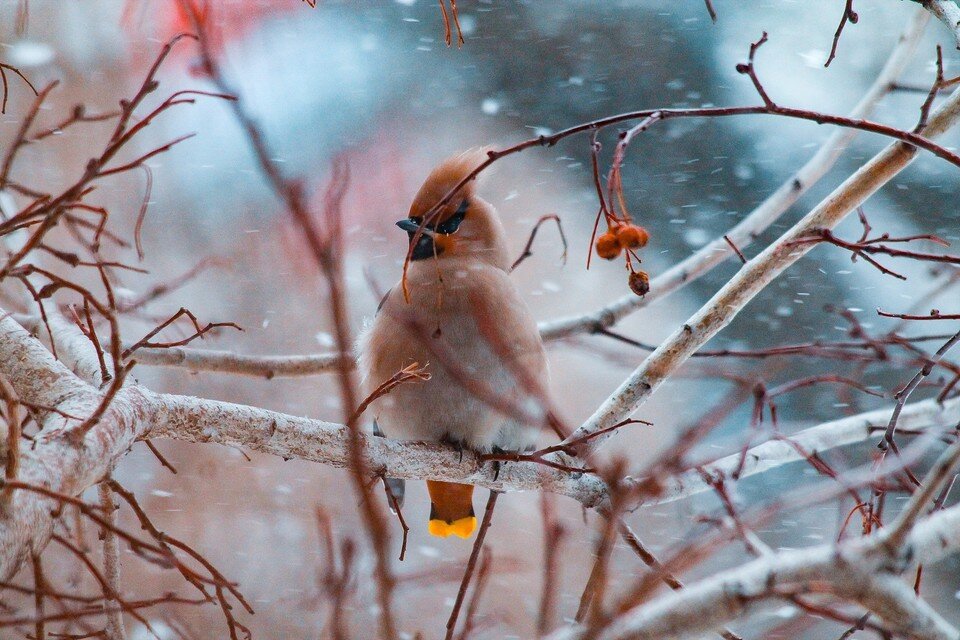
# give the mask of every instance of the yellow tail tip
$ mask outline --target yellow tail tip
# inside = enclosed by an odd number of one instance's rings
[[[451,523],[438,519],[432,519],[429,521],[428,530],[432,536],[444,538],[454,535],[464,539],[469,538],[475,530],[477,524],[477,520],[475,516],[464,517]]]

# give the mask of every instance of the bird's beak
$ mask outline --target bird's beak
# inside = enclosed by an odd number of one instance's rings
[[[420,227],[420,223],[410,219],[403,219],[397,222],[396,221],[396,226],[409,233],[415,233]],[[435,234],[431,229],[423,227],[422,234],[431,237]]]
[[[433,230],[423,227],[419,237],[411,252],[411,260],[418,260],[438,256],[443,252],[443,248],[435,245],[434,240],[436,234]],[[397,222],[396,225],[408,234],[411,243],[416,236],[417,231],[421,229],[420,223],[411,219],[404,219]]]

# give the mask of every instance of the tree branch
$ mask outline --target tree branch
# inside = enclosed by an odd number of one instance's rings
[[[888,146],[858,170],[788,231],[756,257],[745,265],[697,312],[654,351],[644,361],[570,438],[575,438],[604,429],[628,417],[641,406],[657,387],[682,365],[688,358],[730,323],[751,300],[777,277],[810,250],[810,245],[797,245],[796,240],[809,236],[814,229],[832,228],[848,214],[911,163],[919,150],[915,147],[897,142]],[[960,90],[954,92],[931,117],[926,133],[932,137],[938,137],[960,120]],[[596,447],[603,438],[596,438],[591,444]]]
[[[200,398],[156,393],[131,383],[118,392],[106,413],[78,447],[66,439],[45,439],[42,433],[35,448],[24,452],[20,477],[25,481],[73,496],[96,484],[137,439],[160,437],[244,447],[289,459],[294,458],[350,469],[349,432],[344,425],[282,414],[262,409]],[[603,507],[608,501],[607,486],[597,475],[573,473],[533,462],[506,462],[497,474],[493,465],[468,450],[461,453],[438,443],[406,442],[361,434],[361,445],[367,468],[376,474],[401,479],[428,479],[472,484],[501,491],[542,490],[570,497],[588,508]],[[45,430],[61,428],[67,412],[77,423],[100,404],[101,394],[77,377],[10,317],[0,319],[0,367],[23,402],[54,409],[41,418]],[[891,411],[884,409],[813,427],[790,436],[794,445],[774,440],[748,450],[740,477],[756,474],[804,458],[795,447],[818,452],[870,438],[874,427],[885,423]],[[37,493],[17,490],[13,493],[14,509],[0,515],[0,577],[9,578],[30,548],[41,549],[49,536],[53,500]],[[939,405],[932,400],[906,405],[900,416],[901,428],[917,430],[952,425],[960,415],[960,398]],[[78,329],[52,323],[64,359],[94,376],[99,372],[93,347]],[[661,495],[647,504],[676,500],[708,489],[698,471],[694,470],[664,480]],[[740,464],[740,452],[700,468],[709,471],[726,471]]]
[[[950,30],[954,37],[957,49],[960,49],[960,7],[952,0],[923,0],[922,3],[925,9],[928,11],[940,21]]]
[[[959,506],[939,512],[916,525],[906,540],[911,562],[903,562],[905,551],[892,558],[883,545],[883,536],[877,535],[836,545],[824,545],[766,555],[739,567],[724,571],[628,611],[597,637],[603,640],[654,640],[691,638],[718,628],[728,621],[757,609],[767,600],[778,598],[784,591],[795,593],[816,585],[819,590],[828,589],[833,595],[854,601],[868,609],[904,636],[926,640],[956,640],[958,632],[890,572],[891,564],[902,570],[915,562],[932,563],[960,550],[960,510]],[[551,640],[572,640],[586,637],[582,629],[565,629],[550,636]]]
[[[889,420],[893,409],[884,408],[817,425],[780,439],[773,439],[748,449],[745,456],[739,451],[661,481],[661,490],[655,503],[671,502],[711,490],[711,485],[704,479],[704,472],[712,476],[730,477],[735,471],[739,471],[739,479],[766,472],[788,464],[806,459],[801,450],[813,454],[875,438]],[[943,403],[931,399],[911,404],[900,413],[900,429],[914,432],[953,427],[960,419],[960,397]]]
[[[109,594],[120,594],[120,554],[117,536],[111,528],[103,528],[101,533],[103,542],[104,576],[110,589],[110,593],[106,593],[103,605],[106,619],[106,627],[105,631],[107,640],[127,640],[123,616],[123,609],[118,601]],[[113,500],[112,490],[105,480],[98,485],[98,490],[101,507],[104,511],[105,518],[115,529],[116,525],[116,511],[117,507]]]
[[[21,452],[20,481],[70,495],[78,495],[101,480],[146,429],[147,425],[136,417],[131,402],[117,403],[109,406],[98,423],[86,433],[78,444],[64,437],[47,440],[38,436],[36,446]],[[86,417],[98,407],[102,395],[75,376],[10,317],[0,319],[0,367],[17,393],[21,402],[29,406],[50,407],[57,411],[36,411],[37,418],[45,433],[62,428],[66,423],[79,424],[83,422],[64,415]],[[46,544],[51,532],[51,514],[58,502],[35,493],[17,490],[12,495],[10,509],[0,515],[0,580],[8,580],[33,548],[36,553]],[[125,390],[131,397],[139,392],[134,386]]]
[[[203,371],[227,373],[268,379],[305,376],[337,371],[340,359],[336,353],[328,353],[301,355],[277,355],[257,356],[240,354],[228,351],[208,350],[186,347],[174,347],[165,349],[147,348],[138,350],[136,356],[138,364],[184,368],[194,372]],[[344,357],[352,364],[354,359],[349,355]]]

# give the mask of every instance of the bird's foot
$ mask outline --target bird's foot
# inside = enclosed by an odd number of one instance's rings
[[[499,474],[501,469],[502,463],[500,460],[493,460],[494,481],[498,480]],[[491,449],[492,454],[502,454],[507,452],[500,447],[494,445]]]
[[[448,433],[441,438],[440,442],[447,445],[451,446],[458,452],[459,456],[458,460],[458,464],[463,462],[463,455],[465,447],[463,441],[454,439]]]

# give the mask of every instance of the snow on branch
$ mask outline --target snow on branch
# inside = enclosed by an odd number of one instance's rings
[[[136,358],[139,364],[182,368],[192,371],[203,371],[227,373],[267,379],[305,376],[337,371],[339,356],[334,353],[325,353],[301,355],[278,355],[256,356],[218,350],[209,350],[187,347],[172,347],[170,348],[144,348],[137,351]],[[344,357],[352,364],[353,360],[349,355]]]
[[[135,404],[129,401],[111,403],[98,424],[88,431],[80,444],[70,438],[54,436],[68,423],[81,424],[80,418],[92,414],[100,404],[101,393],[75,376],[40,343],[10,317],[4,317],[0,322],[0,370],[15,390],[21,402],[27,406],[55,409],[46,411],[38,410],[38,421],[51,437],[42,439],[36,446],[22,449],[18,480],[74,497],[102,480],[148,426],[136,417]],[[58,503],[37,493],[18,490],[14,492],[8,508],[0,516],[0,579],[5,580],[12,576],[31,548],[36,552],[44,546],[52,530],[51,513]],[[134,386],[124,390],[129,398],[139,392]]]

